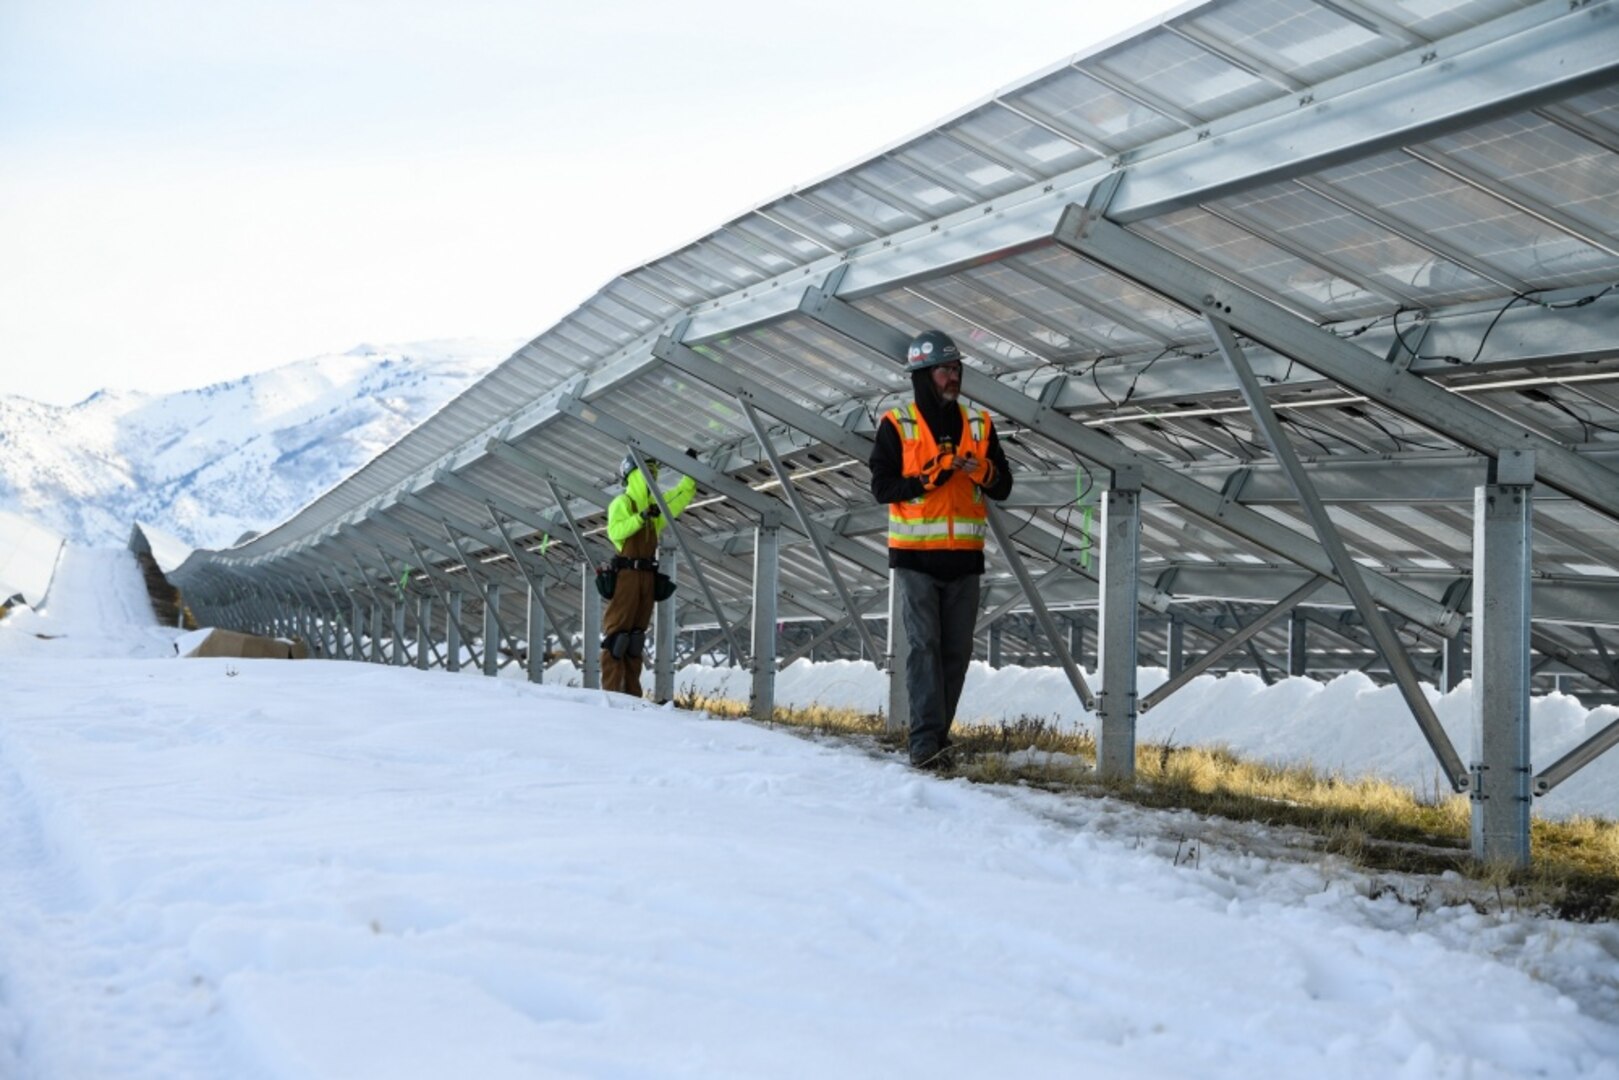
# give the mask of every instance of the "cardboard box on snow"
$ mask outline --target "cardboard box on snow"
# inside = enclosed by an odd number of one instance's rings
[[[300,640],[290,641],[246,634],[219,628],[205,628],[181,636],[176,642],[176,648],[180,656],[185,658],[202,657],[298,659],[308,658],[307,646]]]

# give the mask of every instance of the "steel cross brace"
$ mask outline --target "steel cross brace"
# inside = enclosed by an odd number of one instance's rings
[[[1216,320],[1394,412],[1477,451],[1491,456],[1506,446],[1534,451],[1539,479],[1619,522],[1619,474],[1421,377],[1378,359],[1356,345],[1280,308],[1236,284],[1185,261],[1103,217],[1094,208],[1070,205],[1065,211],[1054,235],[1058,243],[1188,310]]]
[[[565,496],[554,480],[546,477],[545,482],[574,540],[583,562],[593,565],[597,560],[591,546],[587,542],[585,535],[567,504]]]
[[[739,375],[691,348],[662,337],[654,347],[654,353],[672,366],[771,415],[806,435],[859,461],[869,461],[874,442],[872,437],[849,429],[766,388],[754,385]],[[1025,546],[1069,571],[1094,582],[1096,576],[1064,562],[1059,545],[1029,540]],[[1145,585],[1141,591],[1141,604],[1157,611],[1167,610],[1172,598],[1159,590]],[[993,614],[991,618],[1004,614],[1004,610]]]
[[[484,603],[487,619],[493,623],[499,635],[510,647],[510,658],[515,659],[519,639],[507,629],[500,617],[498,607],[491,607],[487,599],[487,586],[500,584],[491,570],[481,574],[475,569],[471,560],[456,540],[455,532],[460,525],[452,525],[448,517],[442,517],[440,522],[446,537],[457,552],[459,560],[473,579],[482,581],[486,591]],[[496,651],[496,667],[506,666],[498,660],[500,642],[489,642],[486,634],[483,670],[489,674],[490,662],[487,652],[490,648]],[[463,530],[463,534],[469,539],[484,543],[480,538]]]
[[[560,536],[562,532],[557,519],[535,509],[524,507],[505,496],[475,481],[459,475],[446,468],[441,468],[434,473],[432,482],[499,511],[507,517],[549,537]],[[581,559],[589,558],[581,546]]]
[[[1220,351],[1238,381],[1243,396],[1278,462],[1282,465],[1342,584],[1349,594],[1424,735],[1456,791],[1467,791],[1471,778],[1423,692],[1410,659],[1367,588],[1360,568],[1350,555],[1308,475],[1279,424],[1229,325],[1210,315],[1206,318]]]
[[[525,525],[550,537],[554,535],[555,523],[534,511],[526,511],[509,500],[447,470],[441,470],[434,475],[434,483],[466,496],[483,502],[497,530],[496,534],[506,548],[526,583],[532,588],[536,582],[514,549],[515,541],[507,533],[501,521],[501,513],[511,520]],[[542,605],[548,618],[561,634],[564,627],[571,627],[573,621],[559,619],[548,602],[542,599]],[[571,587],[571,583],[558,574],[562,587]],[[548,572],[550,568],[549,563],[540,563]]]
[[[747,398],[738,396],[737,401],[754,432],[761,449],[767,458],[784,494],[801,526],[801,531],[808,536],[823,567],[826,571],[869,655],[874,656],[881,655],[877,650],[858,608],[821,537],[769,438],[767,430]]]
[[[584,481],[555,469],[523,448],[497,440],[490,440],[486,447],[492,455],[534,472],[555,487],[563,488],[589,503],[605,509],[611,501],[600,490]],[[706,564],[742,588],[751,591],[751,574],[732,566],[735,557],[694,537],[687,537],[687,543],[693,552],[704,557]],[[781,598],[805,612],[826,619],[836,619],[841,615],[835,607],[811,597],[800,596],[789,591],[782,591]]]
[[[979,402],[996,413],[1014,419],[1104,469],[1138,471],[1143,486],[1214,525],[1318,574],[1337,579],[1329,558],[1313,540],[1166,466],[1130,451],[1111,438],[987,376],[970,369],[963,372],[963,396]],[[803,310],[819,322],[880,355],[894,359],[903,356],[908,340],[905,334],[843,301],[814,289],[807,291]],[[1456,612],[1393,580],[1366,572],[1367,586],[1382,605],[1447,637],[1460,630],[1462,619]]]
[[[405,492],[398,496],[399,504],[443,525],[447,528],[452,526],[467,538],[492,550],[501,550],[505,545],[502,539],[477,525],[415,493]],[[518,574],[527,583],[530,576],[529,570],[536,570],[542,578],[548,574],[548,567],[536,560],[533,566],[524,565],[533,557],[520,547],[516,553],[511,554]],[[451,537],[451,550],[466,564],[465,553]]]
[[[406,651],[403,621],[399,613],[406,594],[404,588],[398,583],[400,576],[386,554],[378,544],[374,549],[380,558],[390,586],[379,596],[376,590],[368,590],[373,599],[373,611],[372,626],[374,630],[379,624],[380,613],[384,608],[383,597],[395,614],[395,618],[388,620],[389,638],[391,645],[389,663],[400,664],[400,654]],[[380,643],[376,650],[380,660]]]
[[[634,429],[596,406],[574,398],[560,401],[557,407],[582,422],[627,445],[634,451],[672,462],[682,457],[682,451]],[[763,519],[783,516],[781,500],[762,493],[697,459],[692,459],[681,468],[702,484]],[[814,523],[812,528],[823,534],[822,539],[829,547],[858,567],[885,578],[888,572],[886,555],[840,536],[822,524]],[[785,524],[793,528],[796,523],[789,520]]]
[[[1268,686],[1274,685],[1275,679],[1270,670],[1270,666],[1258,649],[1253,639],[1249,637],[1243,643],[1245,650],[1253,661],[1264,684]],[[1244,625],[1233,604],[1229,601],[1224,601],[1223,606],[1227,614],[1236,625],[1239,632],[1244,629]]]
[[[486,533],[480,528],[475,531],[461,530],[473,539],[487,539],[490,548],[504,546],[526,584],[534,585],[532,569],[543,576],[554,576],[565,585],[571,585],[560,573],[555,573],[547,562],[536,562],[536,567],[527,567],[528,559],[533,559],[533,552],[521,548],[521,554],[513,550],[504,527],[500,523],[500,514],[549,536],[555,531],[555,525],[536,513],[525,510],[502,496],[447,470],[438,470],[431,482],[482,504],[496,527],[494,533]],[[419,495],[414,495],[422,505],[435,505]],[[566,623],[558,623],[547,608],[547,615],[559,628]],[[419,505],[413,505],[414,510],[421,512]]]
[[[369,639],[365,659],[371,662],[382,662],[382,649],[379,632],[378,633],[382,600],[373,584],[366,578],[364,565],[358,552],[350,551],[351,557],[361,574],[361,590],[370,599],[366,609],[369,624],[366,628]]]
[[[1095,697],[1067,647],[1066,636],[1060,632],[1020,554],[1016,550],[1003,522],[1000,508],[986,502],[988,525],[1032,609],[1076,694],[1087,711],[1094,711],[1096,706]]]
[[[449,581],[441,579],[414,534],[407,534],[405,538],[410,545],[423,569],[436,591],[445,610],[446,632],[446,670],[450,669],[451,646],[449,630],[453,624],[457,637],[455,661],[459,670],[459,647],[465,647],[470,654],[475,666],[481,666],[482,660],[473,645],[477,635],[469,634],[465,625],[461,620],[459,607],[452,598],[457,594]],[[480,584],[475,577],[474,584]]]
[[[467,633],[465,625],[455,615],[456,609],[450,598],[455,591],[448,581],[441,581],[431,559],[423,549],[424,544],[453,559],[464,562],[455,546],[444,547],[435,538],[413,532],[403,523],[379,514],[373,514],[365,520],[371,528],[403,540],[432,583],[439,591],[441,601],[445,607],[447,628],[453,622],[463,644],[473,655],[474,660],[481,660],[473,643],[477,638]],[[468,570],[472,584],[482,586],[483,577]],[[379,540],[374,540],[380,553],[385,545]],[[396,549],[395,556],[403,560],[405,556]]]
[[[557,629],[559,639],[563,628],[572,624],[559,619],[546,597],[546,592],[542,583],[534,578],[519,557],[519,547],[506,530],[497,511],[492,504],[486,504],[503,544],[518,568],[530,591],[530,595],[538,599],[541,607],[551,625]],[[528,646],[532,656],[536,644],[531,641]],[[543,654],[543,642],[540,650]]]
[[[682,451],[642,433],[594,406],[570,397],[558,403],[558,408],[584,423],[625,444],[637,452],[672,461],[683,458]],[[763,521],[772,521],[781,516],[780,501],[758,492],[697,458],[682,464],[683,471],[736,504],[748,509]],[[886,560],[872,552],[836,537],[829,544],[858,563],[878,573],[877,561],[882,561],[881,572],[886,575]],[[807,609],[828,618],[826,605],[817,612],[817,605],[796,597],[796,602]],[[746,579],[751,593],[752,578],[749,574]]]
[[[1290,612],[1301,602],[1327,584],[1326,578],[1314,575],[1310,580],[1231,635],[1221,640],[1213,649],[1141,700],[1139,710],[1145,713],[1212,666],[1229,653],[1247,644],[1267,627]]]
[[[1614,671],[1611,663],[1603,664],[1592,658],[1572,651],[1543,630],[1536,630],[1531,626],[1531,641],[1535,649],[1547,657],[1573,668],[1598,683],[1619,690],[1619,674]]]

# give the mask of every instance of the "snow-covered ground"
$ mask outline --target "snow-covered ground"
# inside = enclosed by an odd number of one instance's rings
[[[368,1078],[595,1076],[1619,1076],[1619,929],[1489,913],[1442,902],[1448,884],[1369,878],[1332,861],[1277,857],[1284,835],[1090,799],[981,787],[915,773],[893,759],[581,689],[344,663],[170,659],[174,634],[147,616],[128,554],[69,550],[45,610],[0,622],[0,1078]]]

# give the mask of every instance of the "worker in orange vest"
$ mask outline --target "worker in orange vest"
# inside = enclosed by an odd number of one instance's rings
[[[910,341],[905,362],[913,384],[914,402],[889,410],[879,423],[870,463],[872,496],[889,506],[889,565],[894,571],[897,606],[910,649],[904,677],[910,701],[908,757],[914,766],[937,771],[952,767],[949,733],[972,654],[988,525],[986,499],[1003,501],[1013,488],[1010,468],[987,412],[969,409],[959,402],[963,357],[956,343],[942,331],[926,330]]]

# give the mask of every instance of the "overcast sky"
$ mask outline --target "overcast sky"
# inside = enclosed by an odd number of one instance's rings
[[[1043,67],[1178,5],[1057,0],[875,0],[763,5],[745,0],[584,3],[520,0],[0,0],[0,391],[65,405],[103,387],[161,392],[194,387],[365,342],[384,344],[448,337],[533,338],[587,298],[609,279],[790,188],[847,164]]]

